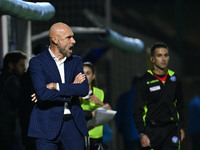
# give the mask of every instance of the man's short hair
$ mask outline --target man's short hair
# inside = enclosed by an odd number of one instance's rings
[[[22,59],[26,59],[27,58],[26,54],[21,51],[10,51],[12,52],[8,52],[5,56],[3,60],[3,69],[8,69],[9,63],[13,63],[11,64],[15,65]]]
[[[151,56],[154,56],[155,52],[155,49],[158,48],[166,48],[168,51],[168,47],[167,44],[166,44],[162,42],[157,42],[151,46]]]

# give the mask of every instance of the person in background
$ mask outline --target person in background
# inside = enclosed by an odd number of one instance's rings
[[[111,109],[110,105],[107,102],[105,105],[104,100],[104,93],[102,89],[97,88],[96,83],[96,79],[95,68],[93,64],[89,62],[84,62],[83,65],[83,70],[88,80],[89,86],[89,92],[87,96],[83,97],[80,98],[81,103],[81,107],[83,108],[85,114],[86,120],[90,120],[95,115],[94,110],[100,107],[107,105],[108,109]],[[98,126],[90,128],[89,132],[90,142],[90,150],[102,150],[103,148],[103,143],[102,139],[103,135],[103,125],[99,125],[101,126]]]
[[[153,149],[154,150],[179,150],[181,142],[185,138],[184,124],[183,107],[183,103],[182,88],[181,83],[174,71],[168,69],[169,57],[169,53],[168,46],[163,43],[159,42],[152,45],[151,50],[151,55],[150,59],[153,64],[153,69],[146,72],[137,82],[136,87],[135,98],[133,108],[133,113],[135,121],[136,127],[138,129],[141,145],[145,149],[149,150]]]
[[[29,72],[29,69],[27,69],[25,73],[20,78],[21,90],[19,98],[19,121],[21,129],[22,143],[24,146],[24,150],[36,150],[36,146],[34,138],[28,136],[28,130],[30,119],[30,115],[33,109],[34,105],[34,103],[30,100],[32,99],[30,95],[32,95],[34,92],[33,84],[32,83]],[[39,54],[45,50],[48,46],[47,44],[41,43],[32,50],[34,56]]]
[[[5,150],[12,150],[17,141],[16,141],[15,137],[16,123],[17,115],[18,101],[20,93],[21,88],[20,81],[20,76],[22,76],[26,70],[25,63],[27,57],[23,52],[19,51],[11,51],[6,54],[3,60],[3,67],[0,74],[0,126],[0,149]]]
[[[74,39],[74,35],[71,29],[66,23],[59,22],[52,25],[50,29],[49,34],[50,46],[46,50],[32,58],[29,63],[29,71],[35,92],[32,96],[32,101],[34,101],[35,105],[31,114],[30,122],[29,127],[28,136],[35,138],[37,150],[84,150],[84,137],[88,135],[88,130],[86,124],[86,122],[80,102],[79,97],[87,95],[89,88],[87,79],[83,73],[83,69],[82,62],[80,57],[72,54],[73,50],[72,49],[76,42]]]
[[[123,146],[124,150],[137,150],[141,149],[138,133],[138,132],[135,126],[134,119],[132,113],[132,108],[134,100],[136,86],[136,82],[139,78],[141,76],[137,75],[133,78],[131,89],[127,92],[123,93],[120,97],[117,103],[116,108],[117,113],[115,117],[115,121],[117,128],[117,129],[122,136],[123,140]]]
[[[28,130],[30,118],[30,115],[34,106],[34,103],[31,102],[31,96],[34,91],[32,83],[29,75],[29,71],[27,70],[20,78],[20,82],[21,88],[19,98],[18,108],[19,120],[21,131],[22,143],[24,146],[25,150],[36,150],[36,148],[35,143],[33,138],[29,137],[28,136]]]
[[[190,136],[192,144],[192,149],[190,150],[196,150],[200,148],[200,144],[199,140],[200,134],[200,95],[195,95],[191,101],[189,102],[188,109],[188,132]]]

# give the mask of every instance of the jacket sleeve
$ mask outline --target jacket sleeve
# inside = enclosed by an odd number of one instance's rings
[[[146,104],[147,98],[147,93],[145,89],[145,85],[141,79],[137,81],[135,94],[133,108],[133,114],[135,123],[139,133],[145,133],[145,123],[143,119],[143,118],[145,114],[145,110],[144,108]]]
[[[87,95],[89,91],[89,87],[87,78],[86,76],[85,81],[82,82],[84,83],[79,84],[67,83],[61,84],[63,83],[59,83],[60,89],[60,90],[59,94],[63,96],[78,96],[82,97]],[[81,61],[80,57],[75,57],[78,58],[78,61],[76,65],[74,75],[74,80],[76,76],[81,72],[83,74],[84,74],[83,69],[82,61]]]

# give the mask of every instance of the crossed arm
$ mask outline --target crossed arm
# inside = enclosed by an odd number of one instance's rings
[[[73,84],[80,84],[84,81],[85,81],[86,78],[85,74],[79,73],[75,78],[73,82]],[[47,88],[51,90],[57,90],[57,83],[50,83],[46,85],[46,89]],[[36,103],[38,101],[34,92],[31,96],[32,97],[32,101]]]

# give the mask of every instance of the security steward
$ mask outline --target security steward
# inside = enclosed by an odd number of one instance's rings
[[[151,48],[151,55],[150,59],[153,64],[153,69],[146,72],[138,81],[136,87],[136,91],[133,109],[133,114],[135,121],[135,123],[139,133],[141,145],[145,150],[179,150],[181,143],[185,136],[184,127],[183,106],[182,93],[182,89],[180,81],[175,73],[167,68],[169,60],[169,54],[167,45],[159,42],[154,44]]]

